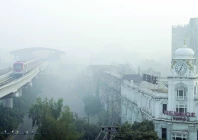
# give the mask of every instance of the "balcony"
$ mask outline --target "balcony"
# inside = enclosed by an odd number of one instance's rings
[[[185,100],[187,99],[186,96],[177,96],[177,100],[182,100],[180,101]]]
[[[184,116],[172,116],[174,115],[170,116],[172,115],[160,114],[160,116],[155,118],[157,120],[164,120],[172,122],[177,122],[188,123],[190,122],[193,123],[191,122],[196,123],[198,122],[197,117],[192,117],[188,116],[190,117]]]

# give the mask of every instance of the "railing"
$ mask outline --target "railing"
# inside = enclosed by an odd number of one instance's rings
[[[186,100],[186,96],[177,96],[177,100]]]
[[[172,122],[182,122],[187,123],[192,122],[196,123],[198,121],[197,118],[198,117],[194,117],[182,116],[176,116],[172,115],[160,114],[160,116],[155,118],[157,120],[161,120],[161,119]]]
[[[154,97],[167,98],[168,98],[168,97],[167,93],[159,93],[153,92],[153,91],[138,84],[132,83],[134,84],[129,83],[128,81],[124,81],[124,85],[125,84],[129,86],[135,90],[139,92],[145,93],[150,95]]]
[[[158,83],[160,87],[161,86],[164,90],[168,91],[168,88],[163,84],[165,83],[162,83],[159,79]]]

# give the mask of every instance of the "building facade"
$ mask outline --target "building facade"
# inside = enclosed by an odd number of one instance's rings
[[[198,140],[198,73],[196,65],[197,64],[197,60],[195,56],[195,52],[184,44],[184,46],[179,48],[175,50],[174,56],[171,63],[171,75],[167,77],[168,81],[167,85],[159,88],[159,81],[156,89],[155,86],[149,89],[144,82],[145,81],[133,80],[132,76],[120,75],[115,72],[105,70],[101,70],[98,74],[97,83],[98,94],[105,109],[109,111],[111,123],[105,125],[113,125],[117,123],[121,124],[126,122],[133,123],[136,121],[140,122],[144,120],[151,120],[154,122],[155,130],[159,138],[169,140]]]
[[[189,22],[190,23],[185,25],[181,25],[173,26],[172,29],[172,58],[174,57],[174,53],[179,47],[183,45],[185,39],[185,41],[187,46],[189,46],[194,50],[195,54],[195,58],[198,59],[198,47],[197,49],[198,43],[198,18],[191,18]]]
[[[198,61],[198,50],[197,45],[198,47],[198,18],[191,18],[189,24],[189,36],[190,44],[189,44],[192,49],[193,49],[195,53],[195,57]]]
[[[109,113],[109,124],[106,125],[122,124],[121,123],[121,116],[120,118],[121,112],[121,90],[122,76],[112,72],[103,71],[102,73],[101,71],[100,77],[99,92],[99,96],[101,100],[101,102],[104,106],[105,110],[107,110]]]
[[[190,39],[189,30],[190,32],[189,27],[190,29],[189,24],[185,24],[187,25],[182,25],[172,26],[172,59],[174,56],[174,54],[177,49],[183,45],[184,41],[185,39],[185,41],[188,47],[189,45],[190,47]]]
[[[154,91],[148,89],[135,84],[132,82],[128,82],[124,81],[122,84],[121,91],[122,98],[121,107],[121,117],[122,123],[127,121],[131,123],[135,121],[141,121],[145,119],[149,120],[153,120],[158,137],[163,139],[170,140],[197,140],[198,138],[198,90],[198,76],[196,66],[196,60],[194,57],[194,51],[184,45],[184,47],[178,48],[175,52],[174,58],[172,60],[171,70],[172,74],[168,78],[168,92]]]
[[[172,64],[171,69],[172,75],[168,77],[168,101],[167,108],[168,109],[163,112],[163,117],[161,118],[154,117],[155,126],[155,129],[158,134],[158,136],[162,138],[166,138],[168,140],[187,140],[185,139],[193,140],[197,140],[198,128],[198,120],[197,115],[198,111],[197,92],[197,85],[198,81],[196,65],[196,60],[194,57],[194,51],[184,45],[184,47],[180,48],[179,48],[175,51],[175,55],[173,59],[172,60]]]
[[[167,92],[159,92],[157,93],[151,90],[144,87],[139,86],[132,82],[124,81],[122,84],[121,89],[122,98],[122,102],[121,119],[123,124],[125,122],[134,123],[135,121],[140,122],[145,119],[148,120],[152,120],[156,117],[161,118],[163,113],[163,104],[167,104],[168,102],[168,96]]]

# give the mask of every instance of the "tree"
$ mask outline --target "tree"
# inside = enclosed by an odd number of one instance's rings
[[[0,130],[0,132],[2,132],[6,130],[6,132],[10,132],[15,129],[16,129],[19,124],[23,121],[23,114],[19,110],[14,108],[12,109],[13,108],[3,107],[1,104],[0,106],[0,127],[1,125]],[[5,136],[0,135],[0,140],[3,139],[9,135],[6,136],[4,135]]]
[[[33,84],[34,87],[32,88],[22,88],[23,96],[17,98],[13,98],[13,110],[12,108],[2,107],[4,106],[0,105],[0,132],[7,130],[6,131],[6,132],[10,132],[18,127],[19,124],[23,122],[23,116],[29,112],[29,108],[34,101],[35,103],[37,92],[38,94],[41,90],[41,86],[40,88],[38,84]],[[10,135],[0,135],[0,140],[4,139]]]
[[[102,107],[101,103],[99,98],[95,96],[89,95],[88,97],[87,95],[84,99],[85,109],[86,114],[89,115],[95,115],[99,113],[101,111]]]
[[[132,124],[125,123],[119,128],[120,132],[116,137],[117,139],[121,138],[123,140],[129,140],[127,139],[136,140],[157,140],[158,138],[156,132],[154,130],[154,126],[152,121],[144,120],[146,121],[139,122],[135,122],[135,123],[131,125]]]
[[[73,114],[70,110],[68,106],[64,106],[63,108],[63,100],[61,99],[59,99],[56,103],[53,99],[49,100],[47,99],[43,100],[40,98],[38,98],[35,104],[31,106],[29,114],[29,117],[32,118],[33,123],[32,126],[38,126],[37,132],[40,133],[42,133],[42,135],[36,135],[35,138],[37,140],[52,140],[56,139],[61,140],[75,140],[80,138],[81,136],[82,138],[82,134],[78,132],[74,123],[74,119]]]
[[[87,119],[88,118],[81,118],[77,116],[79,115],[75,114],[74,117],[74,123],[76,127],[78,132],[82,134],[83,134],[81,138],[79,140],[89,139],[88,138],[88,136],[90,140],[94,140],[98,134],[99,130],[100,132],[100,127],[97,125],[92,124],[88,124]]]

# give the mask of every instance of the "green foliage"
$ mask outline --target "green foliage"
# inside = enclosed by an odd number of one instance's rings
[[[13,101],[13,108],[17,110],[23,115],[27,113],[29,109],[29,103],[22,97],[16,97],[18,98],[14,98]]]
[[[68,106],[63,107],[63,100],[61,99],[59,99],[56,103],[53,99],[49,100],[47,99],[43,100],[40,98],[38,98],[36,102],[30,109],[29,117],[32,118],[33,122],[32,126],[38,126],[38,128],[37,132],[44,134],[42,135],[38,135],[34,138],[37,140],[41,140],[39,139],[46,140],[52,140],[56,139],[61,140],[74,140],[78,139],[83,135],[77,131],[74,121],[73,113],[70,110]]]
[[[154,125],[152,121],[145,120],[141,122],[134,122],[134,124],[132,126],[132,130],[135,131],[147,131],[154,130]]]
[[[61,99],[58,100],[58,102],[54,102],[53,99],[48,100],[47,97],[43,102],[41,98],[37,98],[36,103],[30,107],[29,116],[30,117],[32,118],[33,122],[32,126],[34,127],[36,124],[36,126],[40,126],[41,124],[44,120],[46,116],[50,116],[55,119],[57,120],[61,113],[63,106],[63,100]]]
[[[17,127],[23,120],[23,114],[17,109],[15,109],[4,107],[1,105],[0,106],[0,116],[1,114],[0,121],[0,132],[2,132],[6,130],[7,132],[11,132],[12,130],[17,128]],[[0,140],[3,139],[5,139],[3,138],[7,136],[1,136],[0,134]]]
[[[22,91],[23,95],[19,97],[15,98],[13,98],[13,108],[16,110],[22,115],[29,113],[29,109],[34,102],[36,101],[36,97],[39,92],[41,91],[41,87],[36,83],[38,82],[34,82],[33,85],[33,87],[32,88],[26,87],[27,88],[22,88]]]
[[[88,136],[90,140],[95,139],[98,134],[99,130],[100,132],[100,127],[92,124],[88,124],[87,118],[80,118],[77,114],[73,114],[70,110],[68,106],[63,107],[63,99],[59,99],[56,103],[53,99],[49,100],[47,99],[43,100],[40,98],[38,98],[35,104],[30,108],[29,117],[32,118],[33,122],[33,126],[38,126],[37,132],[39,133],[43,133],[43,135],[36,135],[35,138],[37,140],[52,140],[56,139],[61,140],[81,140],[88,139]]]
[[[2,135],[0,135],[0,140],[5,140],[5,137]]]
[[[137,131],[133,131],[129,133],[128,132],[127,139],[136,140],[157,140],[158,138],[156,133],[152,131],[145,132]]]
[[[87,123],[87,118],[79,118],[77,114],[75,114],[74,117],[74,123],[76,127],[78,132],[82,134],[82,137],[78,139],[81,140],[88,139],[88,136],[90,140],[94,139],[92,140],[94,140],[98,134],[98,133],[100,130],[101,129],[98,125],[90,124]]]
[[[122,138],[120,139],[125,140],[129,140],[127,139],[134,140],[157,140],[158,138],[156,132],[154,130],[154,126],[152,121],[144,120],[146,121],[140,122],[135,122],[135,123],[131,125],[132,124],[124,123],[120,128],[120,134],[122,134]],[[119,135],[115,138],[118,139],[120,138],[120,135]]]
[[[14,109],[10,108],[3,107],[1,104],[0,109],[0,132],[5,131],[10,132],[18,127],[19,124],[23,122],[23,116],[29,112],[29,108],[34,101],[35,103],[37,92],[38,94],[41,88],[36,83],[32,85],[35,87],[31,88],[22,88],[23,96],[15,98],[13,98],[13,108]],[[0,140],[3,139],[9,135],[4,136],[0,135]]]
[[[86,96],[84,99],[85,109],[86,114],[92,115],[96,115],[97,114],[101,111],[102,107],[100,100],[98,97],[89,95],[90,96]]]
[[[1,130],[5,130],[10,131],[14,129],[18,126],[18,124],[22,122],[22,119],[23,117],[18,110],[13,109],[4,107],[1,104],[0,109],[1,114],[0,121]]]

